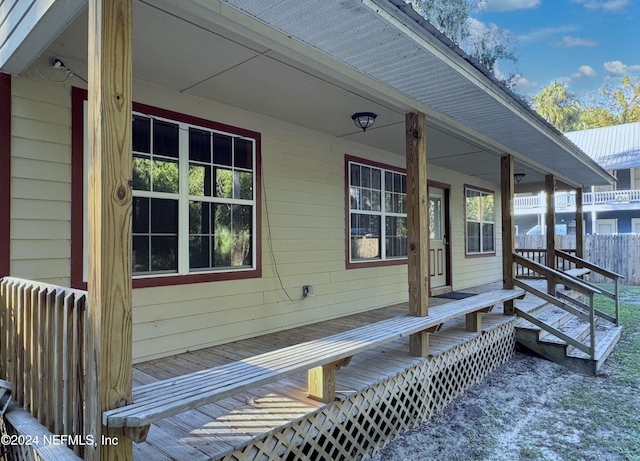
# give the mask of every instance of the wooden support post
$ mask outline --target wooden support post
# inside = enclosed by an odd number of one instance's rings
[[[336,371],[342,367],[349,364],[351,357],[343,359],[321,366],[308,370],[308,393],[310,398],[326,403],[331,403],[335,401],[336,397]]]
[[[503,289],[514,289],[514,269],[513,256],[515,249],[514,226],[513,201],[514,189],[514,163],[512,155],[506,155],[501,158],[501,202],[502,224],[502,250],[503,272]],[[503,303],[505,315],[513,315],[515,312],[513,299]]]
[[[95,437],[96,447],[86,447],[85,460],[132,460],[132,445],[123,428],[107,428],[102,426],[102,411],[127,405],[132,400],[132,307],[131,216],[132,192],[130,183],[132,172],[131,146],[132,116],[132,0],[90,0],[88,8],[88,124],[89,158],[88,203],[88,313],[85,402],[87,432]],[[105,439],[113,443],[102,444]]]
[[[428,256],[429,252],[428,217],[428,196],[426,142],[426,121],[424,113],[407,113],[406,118],[406,158],[407,180],[407,194],[406,199],[407,215],[408,273],[410,315],[417,316],[428,316],[428,283],[429,269]],[[410,336],[410,353],[415,356],[426,357],[428,353],[428,332],[420,332]]]
[[[555,180],[554,175],[548,173],[545,177],[546,209],[546,266],[552,269],[556,269],[555,252]],[[547,292],[550,294],[555,296],[556,290],[556,285],[553,277],[547,277]]]
[[[584,223],[583,200],[583,188],[577,188],[576,191],[576,232],[576,256],[584,260]]]
[[[466,315],[466,323],[465,327],[466,331],[472,332],[476,332],[481,333],[482,331],[482,320],[481,311],[472,312]]]

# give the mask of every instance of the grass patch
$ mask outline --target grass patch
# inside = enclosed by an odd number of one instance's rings
[[[608,360],[606,371],[616,378],[627,384],[640,384],[640,287],[630,286],[621,286],[619,307],[620,313],[620,320],[623,330],[621,338],[612,355]],[[597,294],[595,301],[597,307],[605,312],[613,314],[615,310],[615,306],[613,300]],[[602,284],[603,289],[613,292],[612,284]]]
[[[582,449],[589,447],[593,450],[616,455],[621,459],[632,461],[640,461],[640,417],[638,413],[640,402],[640,287],[622,286],[620,290],[620,318],[623,329],[620,341],[602,369],[603,375],[584,382],[570,390],[569,394],[561,401],[561,406],[567,410],[573,410],[575,415],[583,422],[585,430],[581,441]],[[605,312],[613,314],[615,310],[613,301],[599,294],[596,298],[596,306]],[[613,291],[613,285],[601,285],[609,291]]]

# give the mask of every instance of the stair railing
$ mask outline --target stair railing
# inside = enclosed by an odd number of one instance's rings
[[[540,321],[533,316],[521,310],[517,310],[517,314],[523,318],[589,355],[595,361],[596,348],[595,339],[596,312],[603,314],[595,309],[594,300],[595,294],[603,293],[600,289],[577,278],[568,275],[521,256],[513,252],[513,263],[529,269],[533,272],[540,274],[540,278],[552,278],[556,284],[562,284],[571,289],[583,294],[588,297],[588,304],[575,300],[570,301],[580,307],[574,306],[556,296],[540,290],[516,278],[513,281],[515,285],[532,294],[590,323],[590,342],[588,346],[569,336],[557,329]]]
[[[614,292],[611,292],[602,288],[598,288],[603,296],[610,298],[614,301],[615,309],[614,317],[598,310],[599,315],[616,324],[616,326],[620,326],[619,305],[619,284],[621,279],[624,279],[624,276],[608,270],[587,261],[567,252],[566,250],[556,250],[555,253],[557,258],[565,260],[579,268],[584,268],[601,275],[609,279],[613,280],[614,288]],[[595,286],[585,281],[581,280],[584,283],[593,287]]]

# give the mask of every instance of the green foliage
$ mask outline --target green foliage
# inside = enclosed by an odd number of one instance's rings
[[[508,85],[515,75],[504,77],[498,71],[497,65],[501,60],[517,65],[517,58],[513,49],[515,45],[515,37],[507,31],[501,30],[494,24],[490,24],[488,27],[471,17],[471,12],[480,10],[481,2],[477,0],[411,0],[412,7],[432,24],[437,29],[459,46],[468,54],[501,79]]]
[[[540,92],[534,96],[532,107],[544,118],[558,129],[563,132],[571,131],[577,129],[580,121],[581,107],[574,94],[568,91],[567,84],[562,84],[554,80],[549,86],[543,86]]]
[[[467,24],[470,15],[471,5],[467,0],[412,0],[411,3],[414,9],[429,21],[435,27],[454,42],[459,43],[468,37],[470,33]]]
[[[543,86],[539,93],[533,97],[532,106],[539,114],[562,132],[610,126],[640,121],[640,77],[634,81],[628,76],[623,78],[620,84],[615,86],[606,83],[600,90],[599,96],[590,98],[586,103],[582,104],[577,100],[574,94],[568,91],[567,85],[554,81],[548,86]]]
[[[600,96],[598,99],[592,98],[584,108],[581,117],[581,129],[603,127],[640,121],[640,77],[636,78],[635,83],[628,75],[622,79],[620,85],[614,86],[606,84],[600,89]]]

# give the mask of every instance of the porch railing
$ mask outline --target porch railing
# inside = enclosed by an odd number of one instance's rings
[[[86,292],[12,277],[0,278],[0,376],[13,383],[13,399],[22,407],[27,410],[45,427],[54,434],[85,435],[83,401],[84,390],[87,301]],[[82,447],[78,446],[73,449],[81,456]]]
[[[520,248],[515,250],[515,253],[521,256],[544,266],[547,266],[547,250],[538,248]],[[521,264],[516,264],[516,276],[521,278],[536,279],[540,279],[545,278],[538,272],[528,267]],[[555,267],[560,271],[564,271],[576,268],[576,264],[563,257],[557,252],[561,250],[556,250],[556,262]],[[565,249],[560,251],[564,254],[575,255],[576,251],[575,249]]]
[[[615,290],[611,292],[601,287],[598,287],[602,295],[614,301],[614,316],[611,316],[600,311],[600,315],[615,323],[617,327],[620,326],[619,303],[619,288],[620,280],[625,278],[624,276],[600,267],[576,256],[574,250],[572,254],[566,250],[555,250],[556,258],[557,258],[562,260],[564,264],[572,265],[577,268],[583,268],[588,269],[592,272],[596,273],[612,281]],[[582,281],[593,287],[595,285]]]
[[[590,205],[620,204],[640,201],[640,190],[615,190],[617,191],[583,192],[583,206]],[[546,195],[543,193],[538,195],[533,196],[515,197],[513,202],[514,204],[514,210],[534,208],[545,208]],[[575,193],[565,193],[559,192],[554,194],[555,208],[576,207]]]
[[[544,292],[517,278],[514,279],[514,284],[537,297],[542,299],[589,323],[589,345],[584,344],[554,327],[543,322],[526,312],[518,310],[518,315],[587,354],[594,360],[596,356],[596,314],[605,314],[595,309],[594,298],[595,294],[600,294],[601,290],[596,287],[586,283],[581,280],[545,266],[539,263],[514,253],[513,258],[514,263],[539,274],[541,278],[552,279],[555,284],[562,284],[586,296],[587,302],[571,299],[567,296],[561,298],[549,293]]]

